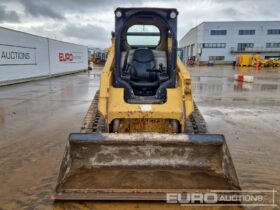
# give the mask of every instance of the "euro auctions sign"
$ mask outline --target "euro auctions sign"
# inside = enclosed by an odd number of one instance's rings
[[[0,66],[7,65],[36,65],[36,48],[24,46],[8,45],[0,44]]]
[[[60,62],[69,61],[73,61],[73,54],[71,53],[59,53],[59,60]]]
[[[80,63],[84,62],[82,61],[83,53],[81,52],[70,52],[62,53],[64,52],[59,52],[59,60],[60,62],[71,63]]]

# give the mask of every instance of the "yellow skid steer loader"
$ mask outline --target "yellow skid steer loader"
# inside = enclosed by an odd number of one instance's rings
[[[166,200],[166,193],[173,192],[183,193],[214,190],[239,190],[240,187],[233,163],[223,135],[215,134],[207,134],[205,122],[193,100],[190,74],[177,56],[177,19],[178,13],[176,9],[142,8],[116,8],[115,13],[115,30],[112,40],[112,47],[102,73],[100,81],[100,90],[96,94],[85,118],[84,124],[80,133],[71,133],[64,157],[61,165],[58,183],[56,189],[56,200]]]

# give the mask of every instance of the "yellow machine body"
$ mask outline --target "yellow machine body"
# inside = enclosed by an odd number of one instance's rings
[[[253,66],[256,60],[259,59],[260,59],[260,54],[239,54],[238,56],[237,54],[236,62],[237,60],[237,65],[242,67],[243,66]]]
[[[177,77],[177,88],[171,89],[167,89],[167,101],[163,104],[130,104],[125,102],[124,97],[124,88],[114,88],[112,82],[112,72],[114,64],[114,41],[105,66],[101,75],[100,84],[100,92],[98,108],[100,112],[106,120],[107,130],[111,122],[115,119],[121,119],[122,121],[121,132],[139,132],[143,131],[148,132],[156,131],[157,132],[166,133],[168,127],[164,126],[166,124],[166,120],[176,120],[180,123],[182,128],[184,128],[186,120],[194,110],[193,98],[191,88],[191,80],[190,75],[179,58],[177,58],[177,66],[178,70]],[[141,121],[145,121],[143,125]]]

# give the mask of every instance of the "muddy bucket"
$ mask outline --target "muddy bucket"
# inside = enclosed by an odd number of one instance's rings
[[[61,167],[56,192],[56,200],[166,200],[166,193],[175,192],[181,193],[195,191],[220,190],[240,190],[239,184],[235,169],[223,135],[210,134],[200,135],[144,133],[130,134],[116,134],[75,133],[70,134],[69,141]]]

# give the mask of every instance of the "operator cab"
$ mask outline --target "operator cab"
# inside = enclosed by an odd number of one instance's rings
[[[165,9],[149,8],[143,9],[135,8],[131,9],[123,8],[117,8],[115,12],[116,23],[115,28],[115,38],[116,42],[115,53],[115,59],[114,86],[124,88],[125,92],[124,96],[127,103],[157,104],[164,103],[166,99],[167,88],[175,88],[176,68],[177,46],[176,36],[177,32],[177,17],[178,13],[176,9]]]

